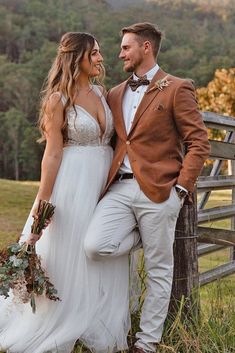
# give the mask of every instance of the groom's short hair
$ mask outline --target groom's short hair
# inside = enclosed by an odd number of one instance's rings
[[[132,33],[136,34],[137,38],[138,41],[138,38],[141,45],[143,41],[147,40],[151,42],[154,57],[155,56],[156,58],[160,49],[162,37],[162,33],[157,27],[152,24],[147,22],[142,22],[144,23],[136,23],[130,26],[122,28],[120,35],[123,36],[127,33]]]

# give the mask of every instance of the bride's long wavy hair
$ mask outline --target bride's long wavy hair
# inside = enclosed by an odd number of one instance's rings
[[[46,113],[46,109],[49,97],[55,92],[58,92],[66,97],[66,103],[63,110],[64,122],[62,128],[62,135],[65,142],[67,138],[67,123],[66,112],[73,106],[74,108],[75,92],[79,90],[77,84],[77,80],[80,73],[80,64],[86,51],[88,51],[88,57],[91,64],[91,53],[97,40],[94,36],[88,33],[78,32],[67,32],[62,37],[58,49],[57,55],[54,61],[43,86],[41,94],[42,96],[40,106],[40,110],[38,123],[42,136],[37,142],[41,142],[45,140],[45,122],[48,117]],[[101,63],[101,71],[99,76],[94,79],[98,84],[102,85],[105,73],[103,65]],[[90,79],[92,82],[93,78]]]

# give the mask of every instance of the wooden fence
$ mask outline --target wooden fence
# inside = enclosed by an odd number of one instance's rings
[[[195,304],[194,289],[235,272],[235,142],[235,119],[209,112],[203,112],[203,118],[207,127],[225,132],[225,137],[223,141],[214,140],[210,140],[211,148],[211,152],[210,159],[214,160],[212,169],[209,176],[201,176],[198,178],[196,191],[193,198],[195,202],[191,205],[184,205],[180,213],[176,228],[175,255],[175,266],[171,305],[171,311],[175,309],[175,304],[183,298],[187,298],[185,305],[186,314]],[[198,267],[198,257],[228,247],[230,248],[230,257],[226,263],[203,273],[199,274]],[[226,189],[232,190],[231,204],[224,206],[218,206],[211,208],[205,208],[212,191]],[[205,223],[212,222],[227,218],[231,218],[231,229],[221,229],[203,226]],[[222,175],[221,172],[224,161],[229,161],[230,167],[231,175]],[[197,199],[201,199],[200,200],[197,207]]]

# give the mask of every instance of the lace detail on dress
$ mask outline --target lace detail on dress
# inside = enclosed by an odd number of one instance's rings
[[[75,145],[82,146],[99,146],[108,145],[113,134],[114,130],[112,114],[104,97],[97,86],[92,86],[92,88],[95,92],[101,99],[105,111],[106,123],[106,127],[102,137],[101,136],[101,130],[99,125],[96,119],[89,114],[85,109],[78,105],[71,107],[67,113],[68,123],[68,139],[65,146]],[[62,96],[62,103],[65,104],[66,100],[64,96]]]

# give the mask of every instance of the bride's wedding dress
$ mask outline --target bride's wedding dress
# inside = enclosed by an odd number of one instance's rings
[[[111,352],[127,348],[126,339],[130,324],[129,315],[128,256],[93,262],[85,256],[83,244],[87,228],[99,198],[105,185],[112,158],[112,150],[109,144],[113,131],[113,124],[111,112],[98,87],[92,86],[95,93],[100,96],[104,107],[106,118],[106,128],[102,138],[100,128],[96,119],[80,106],[75,104],[76,113],[72,107],[68,113],[68,145],[64,147],[62,160],[50,200],[56,207],[52,222],[36,245],[37,253],[42,257],[42,264],[55,287],[61,300],[60,302],[54,302],[44,298],[38,298],[36,302],[36,314],[32,313],[30,304],[17,304],[13,298],[4,299],[0,296],[0,351],[5,350],[10,353],[70,353],[77,339],[81,340],[87,347],[96,352]],[[33,219],[30,214],[24,228],[21,242],[27,238]],[[61,97],[64,104],[65,99]]]

